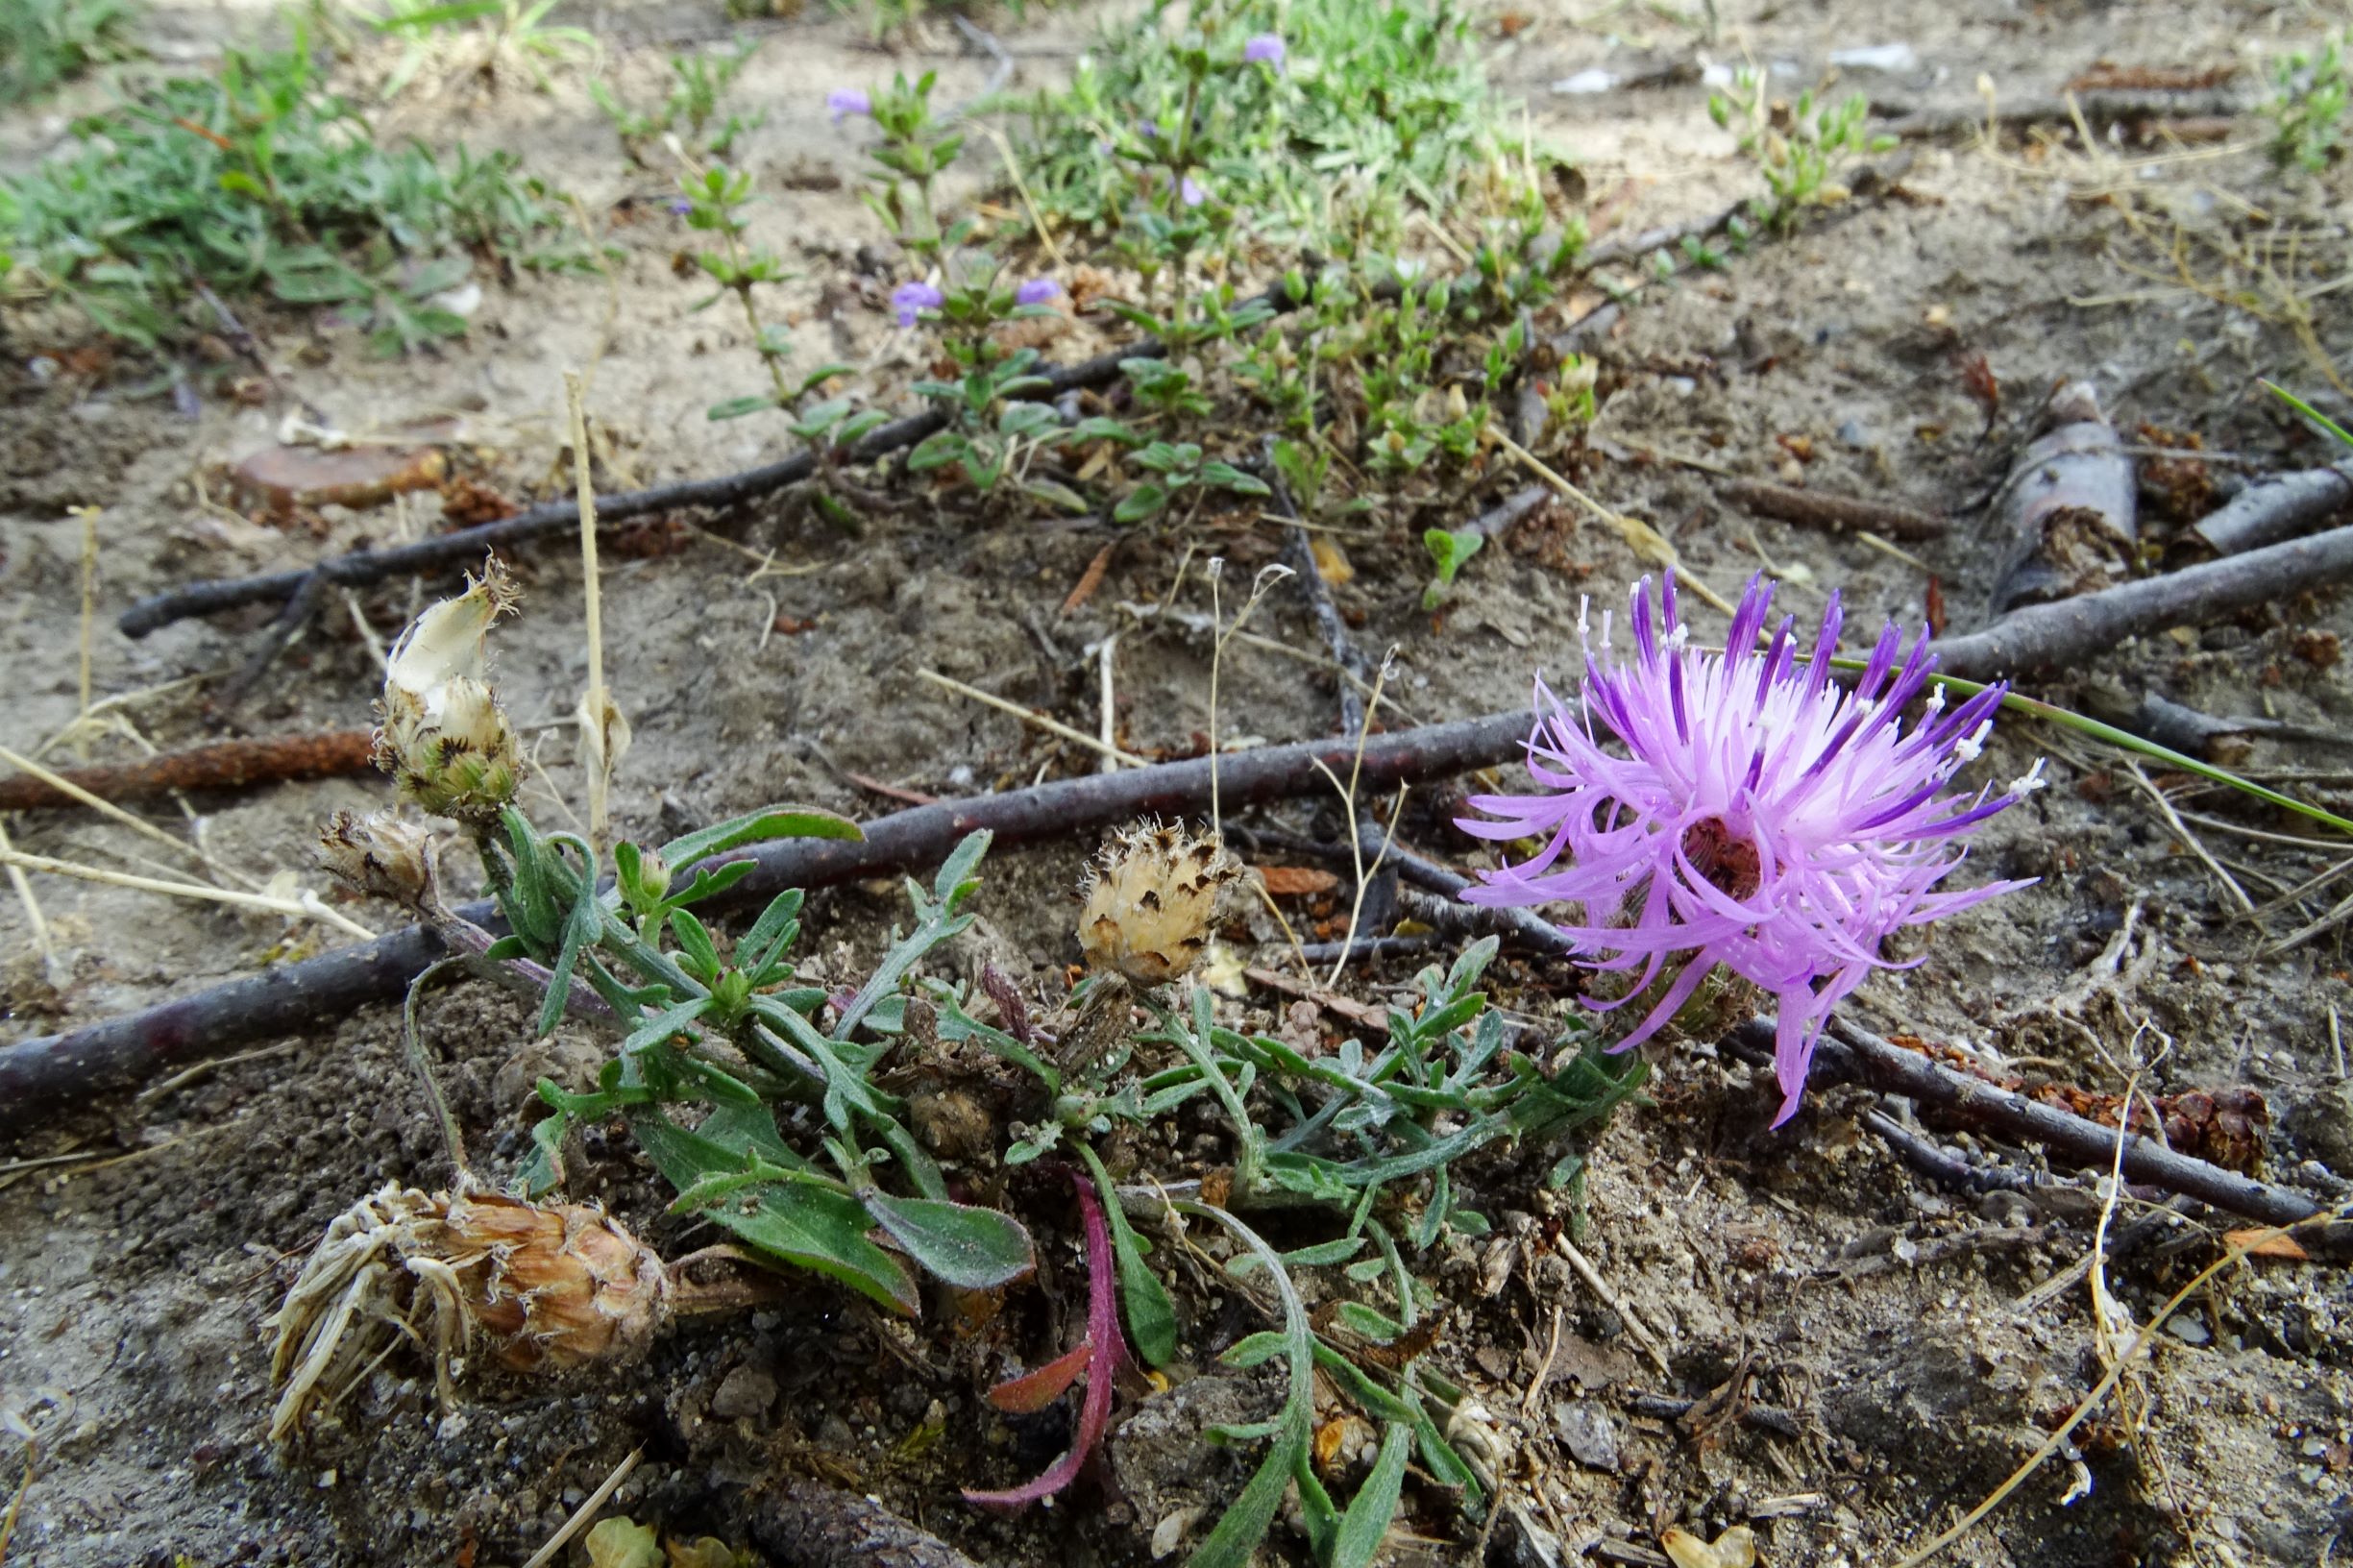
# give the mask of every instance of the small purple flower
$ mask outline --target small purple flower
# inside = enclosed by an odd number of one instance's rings
[[[899,327],[910,328],[917,325],[920,311],[939,308],[945,302],[942,290],[927,282],[911,282],[900,285],[892,293],[891,300]]]
[[[846,116],[870,116],[872,112],[871,99],[866,91],[847,88],[837,88],[828,93],[826,103],[831,122],[838,126]]]
[[[1022,282],[1016,292],[1016,305],[1021,306],[1042,306],[1059,297],[1062,293],[1061,284],[1049,278],[1039,278]]]
[[[686,198],[680,197],[672,200],[668,205],[668,209],[674,216],[684,217],[690,215],[694,209],[693,203]]]
[[[1247,40],[1242,57],[1244,63],[1263,63],[1271,66],[1278,75],[1286,71],[1287,48],[1285,41],[1280,35],[1268,33],[1254,36]]]
[[[1198,208],[1207,200],[1208,191],[1189,174],[1181,179],[1179,192],[1183,205],[1188,208]]]
[[[1601,971],[1641,970],[1623,1001],[1643,993],[1672,962],[1682,966],[1654,1008],[1616,1048],[1630,1048],[1665,1025],[1719,963],[1777,997],[1777,1075],[1784,1097],[1775,1126],[1795,1114],[1816,1040],[1831,1009],[1878,967],[1880,943],[1900,926],[1923,924],[2026,884],[2011,880],[1952,892],[1932,891],[1961,861],[1961,837],[2041,785],[2041,762],[1999,793],[1945,794],[1953,772],[1978,755],[2007,687],[1996,684],[1945,714],[1942,687],[1928,688],[1924,716],[1904,732],[1900,713],[1923,690],[1936,662],[1922,635],[1897,668],[1903,636],[1891,620],[1851,694],[1828,680],[1843,613],[1832,594],[1810,660],[1797,665],[1793,617],[1784,619],[1765,652],[1754,651],[1770,607],[1772,586],[1752,577],[1733,619],[1724,654],[1689,652],[1670,576],[1656,628],[1647,576],[1632,592],[1633,659],[1618,662],[1605,614],[1598,661],[1588,641],[1580,713],[1558,702],[1539,680],[1528,768],[1544,794],[1473,796],[1470,805],[1503,821],[1458,821],[1464,831],[1488,840],[1547,839],[1531,862],[1487,872],[1465,900],[1497,907],[1574,902],[1579,919],[1559,927]],[[1602,748],[1613,735],[1627,756]]]

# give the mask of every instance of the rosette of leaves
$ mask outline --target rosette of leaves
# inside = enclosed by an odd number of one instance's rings
[[[821,1272],[901,1314],[919,1311],[915,1267],[960,1288],[995,1288],[1029,1272],[1034,1262],[1029,1235],[1009,1214],[950,1200],[941,1170],[903,1122],[904,1104],[870,1079],[905,1018],[905,981],[923,956],[971,923],[958,909],[973,891],[988,834],[968,837],[927,888],[908,881],[916,919],[855,995],[835,1006],[822,989],[795,984],[785,956],[798,931],[799,891],[780,893],[731,944],[692,911],[751,873],[747,847],[781,837],[858,838],[854,823],[822,812],[777,810],[733,820],[649,851],[617,845],[613,885],[601,889],[595,851],[575,834],[541,834],[519,810],[507,810],[500,836],[479,841],[512,931],[491,956],[533,958],[550,972],[539,1028],[551,1031],[576,986],[593,991],[625,1033],[593,1091],[575,1095],[543,1079],[537,1090],[553,1113],[537,1125],[524,1183],[536,1194],[562,1180],[562,1144],[573,1127],[617,1115],[679,1196],[672,1211],[710,1219],[774,1264]],[[814,1112],[780,1120],[778,1107]]]

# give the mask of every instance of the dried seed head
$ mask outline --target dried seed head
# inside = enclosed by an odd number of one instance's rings
[[[1141,987],[1171,982],[1189,971],[1205,948],[1220,891],[1238,876],[1241,868],[1213,835],[1196,836],[1184,827],[1146,820],[1117,833],[1089,871],[1079,927],[1080,943],[1091,968],[1116,972]]]
[[[380,812],[358,818],[347,810],[337,812],[322,831],[320,860],[327,870],[353,889],[363,894],[389,898],[409,906],[419,905],[432,893],[434,878],[429,834],[420,827]]]
[[[487,680],[486,632],[497,617],[514,607],[519,596],[504,569],[492,557],[481,579],[470,578],[466,594],[431,606],[404,632],[389,659],[375,751],[377,765],[395,778],[403,796],[431,813],[472,821],[492,819],[515,796],[523,767],[519,743]]]
[[[484,1335],[501,1363],[519,1370],[564,1370],[597,1362],[623,1363],[642,1355],[670,1313],[672,1284],[661,1260],[596,1207],[559,1203],[535,1204],[499,1194],[429,1194],[391,1184],[335,1219],[269,1324],[277,1329],[272,1376],[282,1387],[270,1435],[283,1442],[309,1417],[330,1410],[402,1338],[431,1347],[440,1407],[453,1409],[452,1361]]]

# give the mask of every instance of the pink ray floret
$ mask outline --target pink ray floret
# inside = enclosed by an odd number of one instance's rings
[[[1648,577],[1631,594],[1632,658],[1617,658],[1605,613],[1598,651],[1581,614],[1586,662],[1580,712],[1566,707],[1538,679],[1528,767],[1540,793],[1473,796],[1470,805],[1497,821],[1460,819],[1463,830],[1492,841],[1542,840],[1532,860],[1487,872],[1465,899],[1493,907],[1573,903],[1578,919],[1559,926],[1593,970],[1640,972],[1626,1000],[1675,968],[1663,995],[1617,1048],[1632,1048],[1667,1023],[1719,963],[1777,997],[1777,1074],[1783,1097],[1776,1127],[1796,1113],[1818,1035],[1831,1009],[1878,967],[1882,941],[1900,926],[1924,924],[2026,884],[2018,880],[1936,892],[1965,856],[1964,839],[1982,822],[2040,786],[2041,762],[1998,794],[1948,792],[1953,773],[1978,756],[2007,686],[1989,687],[1947,712],[1924,634],[1905,653],[1898,625],[1887,624],[1851,692],[1829,679],[1843,616],[1837,594],[1830,596],[1810,658],[1799,659],[1791,616],[1758,652],[1774,589],[1759,577],[1749,582],[1721,654],[1691,650],[1669,577],[1655,621]],[[1924,713],[1905,729],[1900,714],[1925,688]]]

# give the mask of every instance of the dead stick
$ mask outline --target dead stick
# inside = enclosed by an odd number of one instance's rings
[[[154,1070],[296,1030],[394,993],[441,952],[438,942],[416,926],[368,943],[243,978],[135,1014],[0,1048],[0,1130],[14,1126],[52,1104],[134,1084]],[[919,807],[875,821],[865,842],[788,841],[749,854],[759,868],[731,893],[740,900],[834,882],[883,869],[937,862],[965,832],[987,827],[1012,842],[1055,837],[1150,812],[1176,814],[1198,809],[1208,796],[1209,761],[1202,759],[1058,782],[1023,791]],[[2058,603],[2023,608],[1985,630],[1939,645],[1943,672],[1969,678],[2085,657],[2125,637],[2211,615],[2225,614],[2353,574],[2353,527]],[[1446,775],[1504,762],[1522,752],[1531,720],[1521,711],[1373,737],[1364,749],[1362,779],[1374,787]],[[1343,738],[1246,752],[1222,765],[1230,799],[1250,803],[1311,793],[1322,784],[1315,761],[1336,770],[1351,761],[1352,743]],[[1507,911],[1518,933],[1541,945],[1558,935],[1530,911]],[[493,917],[487,905],[456,912],[478,923]]]
[[[1751,512],[1783,521],[1838,531],[1868,530],[1895,540],[1917,541],[1941,537],[1948,527],[1946,519],[1893,504],[1797,489],[1764,481],[1742,478],[1721,484],[1719,492],[1724,498]]]
[[[2036,1143],[2087,1166],[2105,1167],[2115,1160],[2119,1132],[1952,1069],[1833,1016],[1814,1058],[1813,1076],[1819,1082],[1825,1074],[1913,1099],[1919,1105],[1966,1123]],[[2292,1225],[2319,1213],[2321,1206],[2300,1192],[2269,1185],[2169,1149],[2145,1135],[2133,1135],[2123,1145],[2123,1173],[2127,1177],[2267,1224]],[[1772,1051],[1774,1023],[1760,1019],[1734,1032],[1744,1044]]]
[[[2291,541],[2057,602],[2022,606],[1978,631],[1936,642],[1941,673],[1973,680],[2069,664],[2110,649],[2126,639],[2179,625],[2214,620],[2353,577],[2353,525],[2307,538]]]
[[[315,577],[348,587],[475,562],[489,551],[577,528],[580,510],[574,501],[538,505],[512,517],[394,548],[354,551],[305,569],[244,577],[198,580],[137,601],[122,614],[117,625],[129,637],[139,638],[182,619],[217,614],[257,602],[287,600]],[[597,517],[606,526],[646,515],[683,509],[723,510],[813,478],[820,460],[815,451],[803,451],[772,464],[717,478],[684,481],[597,499]],[[1105,385],[1120,379],[1123,359],[1164,357],[1167,350],[1158,338],[1146,337],[1079,363],[1040,372],[1044,384],[1021,397],[1048,402],[1070,391]],[[855,444],[843,461],[863,464],[915,445],[945,427],[946,414],[932,409],[878,428]],[[1283,313],[1299,304],[1280,282],[1238,309],[1264,304]],[[1392,280],[1382,286],[1393,297],[1398,287]]]
[[[271,783],[350,775],[369,770],[372,731],[357,729],[306,735],[240,738],[152,757],[136,763],[64,771],[58,775],[83,790],[110,801],[151,797],[184,790],[232,790]],[[0,780],[0,813],[77,806],[83,802],[37,777],[18,775]]]
[[[2114,1159],[2117,1131],[1954,1071],[1924,1055],[1908,1051],[1834,1017],[1816,1051],[1811,1080],[1843,1079],[1911,1098],[1920,1104],[2052,1149],[2092,1164],[2104,1164]],[[2260,1182],[2167,1149],[2145,1136],[2136,1136],[2126,1147],[2125,1175],[2266,1223],[2288,1225],[2316,1215],[2320,1206],[2299,1193]],[[1537,946],[1565,955],[1572,950],[1568,939],[1530,910],[1509,907],[1492,912],[1509,932]],[[1404,872],[1428,885],[1457,894],[1469,883],[1436,863],[1391,848]],[[1776,1023],[1768,1017],[1742,1026],[1732,1033],[1744,1045],[1771,1056]]]
[[[2250,487],[2194,526],[2190,532],[2218,555],[2239,554],[2291,537],[2353,503],[2353,460],[2334,466],[2281,475]]]
[[[445,949],[428,930],[412,925],[368,943],[300,962],[280,965],[146,1010],[0,1047],[0,1131],[24,1126],[53,1106],[131,1087],[154,1072],[337,1018],[365,1003],[393,996]],[[1007,843],[1053,840],[1149,814],[1175,816],[1200,811],[1208,800],[1210,766],[1207,758],[1063,780],[1024,790],[911,808],[868,822],[863,842],[785,840],[722,858],[753,861],[756,870],[725,896],[730,905],[765,899],[789,887],[815,888],[895,869],[937,864],[968,832],[986,828]],[[1521,753],[1531,723],[1526,713],[1508,713],[1372,737],[1363,748],[1361,779],[1370,789],[1449,775],[1503,762]],[[1221,791],[1231,804],[1258,803],[1328,790],[1324,769],[1344,773],[1355,757],[1354,736],[1232,754],[1221,762]],[[485,900],[454,910],[457,917],[491,929],[497,911]]]
[[[1285,564],[1290,566],[1309,605],[1327,649],[1341,672],[1337,683],[1342,735],[1354,736],[1365,725],[1364,705],[1348,676],[1370,685],[1374,674],[1350,635],[1321,572],[1310,536],[1303,523],[1285,476],[1271,458],[1275,440],[1267,437],[1262,474],[1272,489],[1277,511],[1288,521],[1283,553]]]
[[[2087,123],[2096,129],[2115,122],[2134,123],[2162,119],[2241,115],[2251,107],[2243,96],[2224,89],[2161,90],[2093,90],[2071,96],[2034,98],[1998,104],[1993,114],[1997,123],[2007,126],[2070,121],[2078,108]],[[1901,137],[1926,137],[1982,129],[1988,118],[1983,105],[1923,109],[1896,101],[1874,98],[1872,107],[1875,117],[1870,130]]]
[[[1514,493],[1476,518],[1466,526],[1467,529],[1490,540],[1498,540],[1515,525],[1549,505],[1555,500],[1555,493],[1547,486],[1539,484],[1526,487]]]

